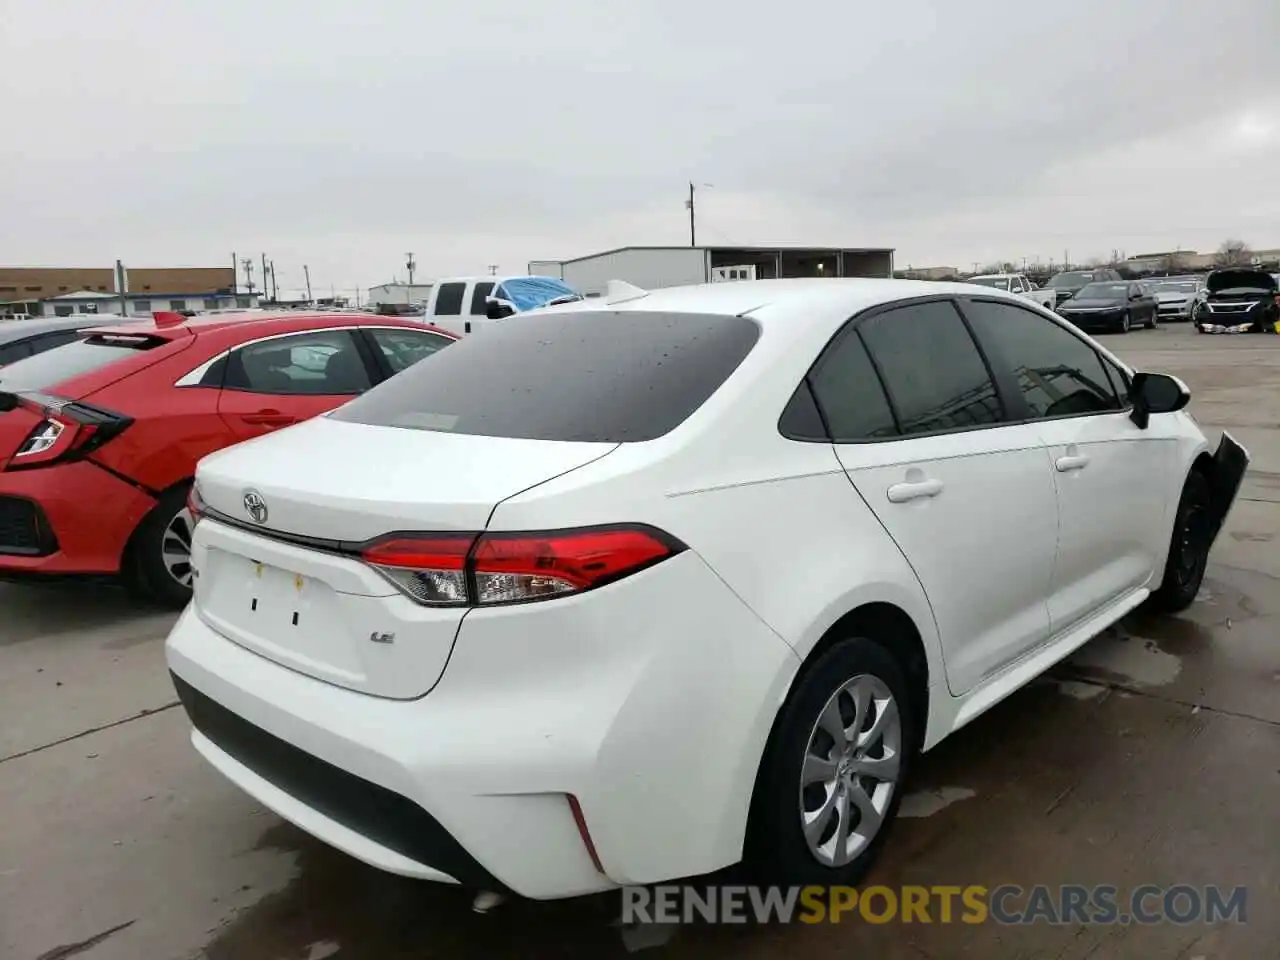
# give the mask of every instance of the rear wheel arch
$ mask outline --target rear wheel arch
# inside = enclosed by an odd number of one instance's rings
[[[923,736],[928,714],[929,677],[929,662],[922,635],[911,616],[900,607],[892,603],[876,601],[862,604],[843,615],[830,627],[806,657],[797,674],[798,681],[810,664],[817,661],[834,643],[851,636],[865,637],[881,646],[896,659],[911,687],[911,706],[916,718],[916,729]]]
[[[826,631],[805,657],[793,676],[786,695],[778,705],[765,750],[758,766],[756,784],[776,739],[774,735],[788,703],[813,666],[838,642],[856,636],[871,640],[891,654],[902,670],[911,688],[910,706],[916,719],[917,740],[922,742],[928,717],[930,680],[928,658],[922,635],[911,616],[899,606],[888,602],[876,601],[861,604],[838,618]],[[920,747],[918,742],[912,745],[914,750]]]
[[[157,523],[157,510],[168,507],[180,497],[185,500],[189,488],[195,477],[186,477],[155,493],[156,502],[131,533],[122,551],[119,567],[121,578],[130,592],[142,598],[152,600],[165,598],[156,596],[156,589],[153,585],[154,572],[149,576],[140,554],[140,541],[146,531]]]
[[[901,607],[891,602],[873,601],[860,604],[839,617],[825,632],[804,658],[777,708],[755,775],[743,844],[743,853],[750,864],[758,860],[760,837],[770,831],[763,829],[770,823],[771,771],[777,761],[780,741],[790,741],[784,735],[790,706],[802,693],[812,673],[822,671],[829,651],[853,638],[861,639],[889,655],[902,673],[908,687],[906,708],[912,716],[906,727],[912,732],[909,743],[903,743],[905,753],[916,754],[923,743],[928,720],[930,687],[929,662],[924,638],[911,616]]]

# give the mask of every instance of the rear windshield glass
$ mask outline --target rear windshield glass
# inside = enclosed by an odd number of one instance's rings
[[[756,323],[742,317],[644,312],[580,312],[557,315],[518,317],[490,325],[427,358],[329,415],[341,421],[483,436],[581,442],[633,442],[654,439],[671,431],[701,406],[735,370],[759,339]]]
[[[66,344],[18,361],[0,369],[0,389],[5,391],[46,389],[64,381],[99,369],[125,356],[133,355],[139,350],[154,345],[155,341],[140,337],[114,337],[102,335]]]

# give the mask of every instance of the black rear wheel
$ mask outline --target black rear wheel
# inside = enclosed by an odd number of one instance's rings
[[[193,570],[191,563],[191,547],[193,523],[186,504],[189,485],[182,484],[164,493],[136,530],[127,553],[123,574],[127,586],[133,594],[168,607],[179,609],[191,601]]]
[[[902,799],[904,782],[916,742],[916,723],[909,688],[898,661],[885,647],[866,637],[841,639],[804,670],[778,718],[757,780],[746,850],[749,866],[763,883],[853,885],[867,872],[881,850]]]

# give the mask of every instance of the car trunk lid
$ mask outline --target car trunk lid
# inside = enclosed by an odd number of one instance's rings
[[[193,560],[197,572],[194,603],[197,614],[222,636],[286,667],[334,684],[374,695],[404,699],[427,694],[442,674],[466,608],[418,605],[359,557],[359,545],[393,532],[483,532],[494,507],[504,499],[605,456],[618,445],[508,439],[351,424],[322,417],[211,456],[202,463],[196,477],[206,519],[197,524]]]

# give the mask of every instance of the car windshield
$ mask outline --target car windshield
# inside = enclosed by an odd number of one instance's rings
[[[1047,286],[1054,288],[1080,288],[1093,280],[1095,275],[1091,272],[1069,272],[1056,275],[1048,281]]]
[[[974,277],[969,280],[970,283],[1003,290],[1008,290],[1010,282],[1008,277]]]
[[[1077,300],[1092,299],[1122,299],[1126,297],[1128,288],[1127,283],[1101,282],[1099,283],[1091,283],[1082,288],[1076,296]]]
[[[711,397],[751,351],[760,336],[756,322],[746,317],[642,311],[590,311],[529,316],[493,325],[430,356],[329,415],[334,419],[353,423],[484,436],[559,441],[622,443],[655,439],[674,429]]]

